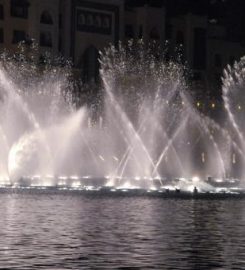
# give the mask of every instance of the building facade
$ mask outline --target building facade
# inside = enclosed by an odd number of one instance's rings
[[[100,0],[94,1],[72,0],[74,1],[61,0],[60,3],[61,24],[60,35],[61,51],[63,55],[72,59],[76,68],[82,71],[82,76],[84,80],[89,80],[98,76],[99,63],[98,62],[99,51],[111,44],[117,44],[119,40],[123,40],[124,28],[124,3],[120,0]]]
[[[54,54],[58,52],[59,13],[57,9],[59,5],[59,0],[54,0],[50,1],[46,0],[41,1],[13,0],[0,0],[0,43],[1,49],[6,48],[11,51],[15,51],[20,41],[31,42],[33,39],[40,44],[40,49]]]
[[[207,14],[196,14],[190,11],[179,14],[169,14],[167,5],[153,5],[151,0],[148,4],[126,4],[134,1],[114,0],[0,0],[0,50],[7,49],[11,51],[15,51],[20,41],[24,41],[29,45],[34,39],[40,46],[40,58],[45,51],[55,55],[61,54],[66,58],[72,59],[74,66],[83,80],[88,81],[98,77],[99,64],[98,59],[99,51],[111,44],[116,44],[120,41],[126,41],[131,38],[136,39],[143,38],[146,42],[154,40],[162,45],[167,39],[172,47],[181,45],[183,50],[183,56],[193,73],[193,80],[206,88],[211,88],[211,84],[220,82],[220,78],[223,69],[227,64],[231,64],[245,54],[244,42],[228,38],[229,29],[214,19],[210,19]]]

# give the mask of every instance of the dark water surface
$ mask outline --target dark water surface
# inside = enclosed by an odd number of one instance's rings
[[[0,194],[0,269],[172,269],[245,269],[245,200],[190,200],[147,198],[121,198],[92,198],[71,194]]]

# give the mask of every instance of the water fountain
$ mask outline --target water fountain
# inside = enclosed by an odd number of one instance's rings
[[[196,186],[198,191],[217,192],[219,188],[233,190],[242,185],[245,173],[244,166],[245,158],[244,127],[242,116],[245,105],[243,100],[244,76],[244,58],[232,67],[228,66],[224,73],[223,82],[223,94],[224,112],[220,121],[216,121],[198,110],[186,83],[186,68],[176,59],[166,61],[165,53],[153,46],[146,46],[140,41],[135,43],[131,41],[125,48],[120,44],[118,48],[112,46],[103,52],[100,59],[101,65],[100,73],[103,86],[103,110],[97,120],[93,121],[89,107],[84,106],[78,109],[73,104],[72,88],[69,79],[70,73],[68,67],[40,66],[27,59],[18,60],[2,55],[0,67],[0,100],[1,104],[0,131],[0,144],[2,150],[0,154],[0,175],[1,185],[22,186],[57,186],[61,188],[96,189],[100,186],[105,186],[112,190],[117,189],[126,190],[133,188],[166,190],[177,189],[193,191]]]

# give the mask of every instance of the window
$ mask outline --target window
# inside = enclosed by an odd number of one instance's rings
[[[221,85],[222,81],[221,77],[222,79],[222,74],[219,73],[215,73],[214,76],[214,81],[217,85]]]
[[[201,81],[202,79],[202,73],[200,72],[194,72],[193,75],[192,79],[195,81]]]
[[[18,43],[22,41],[25,41],[26,39],[26,35],[25,31],[19,30],[14,30],[13,33],[13,38],[12,43],[14,44]]]
[[[184,36],[182,31],[178,31],[176,35],[176,44],[179,45],[184,45]]]
[[[231,56],[230,55],[229,60],[230,65],[234,65],[235,61],[235,57],[233,56]]]
[[[21,18],[28,18],[28,14],[29,2],[26,0],[11,0],[11,16]]]
[[[52,47],[52,36],[50,32],[41,32],[40,35],[40,46],[48,47]]]
[[[80,13],[78,17],[78,24],[81,25],[86,25],[86,19],[85,14],[81,13]]]
[[[3,43],[4,41],[4,33],[2,28],[0,28],[0,43]]]
[[[106,28],[110,28],[110,18],[108,16],[104,16],[104,18],[102,20],[102,27],[108,29]]]
[[[172,38],[172,25],[170,24],[166,24],[166,39],[168,40]]]
[[[139,33],[138,38],[140,38],[140,40],[143,36],[143,27],[141,24],[139,27]]]
[[[159,40],[160,38],[160,36],[157,28],[155,27],[153,27],[150,32],[150,38],[154,40]]]
[[[128,38],[134,38],[134,32],[133,25],[129,24],[126,24],[125,27],[125,36]]]
[[[86,19],[86,24],[90,26],[93,26],[93,18],[92,14],[89,14]]]
[[[95,27],[96,27],[100,28],[102,23],[101,22],[101,17],[98,15],[96,16],[95,17],[94,23]]]
[[[214,63],[215,67],[221,68],[222,66],[222,59],[220,54],[215,54],[214,59]]]
[[[61,35],[59,35],[59,38],[58,49],[60,53],[62,49],[62,39]]]
[[[4,8],[2,4],[0,4],[0,20],[3,20],[4,18]]]
[[[93,12],[85,10],[77,10],[76,18],[77,28],[78,31],[94,33],[106,34],[107,35],[111,34],[112,28],[112,19],[111,15],[104,14],[104,13]]]
[[[195,28],[194,31],[194,50],[193,61],[193,65],[195,69],[205,69],[206,67],[206,30],[203,28]]]
[[[82,57],[82,61],[81,63],[83,80],[87,82],[91,81],[95,81],[98,79],[99,75],[99,63],[98,59],[99,57],[99,53],[97,49],[95,47],[91,46],[90,47],[86,49]]]
[[[62,14],[59,14],[59,29],[63,28],[62,27]]]
[[[40,23],[45,24],[53,24],[53,20],[51,14],[47,11],[43,11],[40,18]]]

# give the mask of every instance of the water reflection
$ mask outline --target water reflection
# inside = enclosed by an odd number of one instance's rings
[[[86,198],[77,195],[17,194],[2,194],[0,198],[0,266],[6,269],[54,269],[140,269],[243,269],[245,265],[244,257],[245,243],[243,233],[245,222],[243,200],[169,200],[145,198],[91,198]]]

